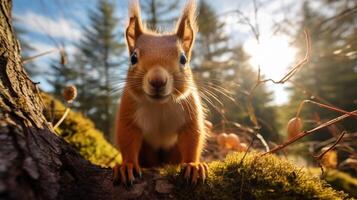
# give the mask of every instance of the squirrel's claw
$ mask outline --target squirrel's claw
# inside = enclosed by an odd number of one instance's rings
[[[122,183],[128,187],[132,187],[134,183],[135,179],[134,174],[134,168],[140,179],[142,176],[142,174],[139,166],[137,165],[133,166],[135,165],[132,163],[124,163],[119,166],[117,163],[113,169],[113,184],[116,185],[120,183]]]
[[[208,171],[208,165],[205,163],[201,163],[203,164],[199,165],[199,169],[198,171],[199,175],[201,178],[203,183],[205,182]]]
[[[190,162],[192,163],[187,163],[183,164],[183,175],[187,182],[195,186],[200,178],[204,183],[207,176],[208,170],[208,165],[205,163],[198,163]]]

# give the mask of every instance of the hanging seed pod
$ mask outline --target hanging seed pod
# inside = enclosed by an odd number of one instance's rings
[[[225,148],[226,141],[227,137],[227,134],[226,133],[222,133],[218,135],[217,138],[217,142],[221,148]]]
[[[77,94],[77,90],[75,86],[74,85],[70,85],[66,87],[63,92],[64,99],[69,103],[72,103],[75,98],[76,98]]]
[[[302,131],[302,122],[301,118],[297,117],[292,118],[288,123],[287,128],[288,135],[288,139],[290,139],[294,137]]]

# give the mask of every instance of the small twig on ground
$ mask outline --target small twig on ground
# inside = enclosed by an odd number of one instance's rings
[[[267,143],[261,134],[257,133],[256,132],[256,136],[261,142],[265,148],[265,150],[267,153],[270,149]]]
[[[315,159],[320,160],[321,160],[324,155],[328,152],[334,148],[335,148],[335,147],[342,139],[346,132],[347,131],[343,131],[338,138],[334,143],[334,144],[320,154],[316,156],[314,156]]]
[[[246,156],[253,144],[255,140],[255,137],[253,137],[246,150],[239,164],[240,167],[242,165],[244,160]]]
[[[315,141],[305,142],[307,146],[308,145],[313,145],[314,150],[315,149],[319,149],[332,143],[336,140],[335,138],[331,138],[325,141]],[[357,133],[349,133],[349,134],[344,136],[343,139],[344,139],[344,143],[351,141],[354,141],[357,137]]]
[[[243,163],[246,156],[253,144],[255,140],[255,135],[251,140],[251,141],[248,146],[239,164],[240,167]],[[243,187],[244,177],[244,173],[242,170],[242,176],[241,181],[240,192],[241,196],[240,194],[240,199],[242,199]]]
[[[318,164],[318,165],[321,171],[321,177],[324,178],[325,176],[325,171],[323,167],[319,161]]]

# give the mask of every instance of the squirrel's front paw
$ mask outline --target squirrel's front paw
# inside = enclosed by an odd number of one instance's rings
[[[125,184],[127,186],[132,186],[134,183],[135,178],[134,175],[134,171],[141,180],[142,176],[142,173],[140,168],[138,164],[136,164],[128,162],[124,162],[120,165],[118,164],[117,163],[113,169],[113,184],[116,184],[114,185],[121,183]]]
[[[199,179],[201,179],[203,183],[204,182],[207,176],[208,172],[208,166],[206,163],[194,162],[189,162],[191,163],[186,163],[182,164],[182,168],[181,168],[183,175],[186,180],[192,184],[196,184]]]

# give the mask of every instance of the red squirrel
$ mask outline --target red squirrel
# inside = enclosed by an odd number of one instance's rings
[[[116,126],[116,141],[122,155],[122,164],[114,167],[114,179],[126,184],[133,185],[135,173],[141,178],[141,167],[157,167],[167,164],[178,164],[182,166],[184,177],[192,183],[196,183],[200,179],[205,180],[208,168],[207,164],[200,162],[200,157],[205,141],[206,134],[205,125],[205,114],[190,67],[191,53],[197,31],[195,8],[195,1],[189,0],[187,3],[173,33],[160,33],[146,28],[141,19],[139,4],[137,0],[129,2],[129,14],[130,18],[125,35],[130,57],[130,64],[120,105],[117,113]]]

